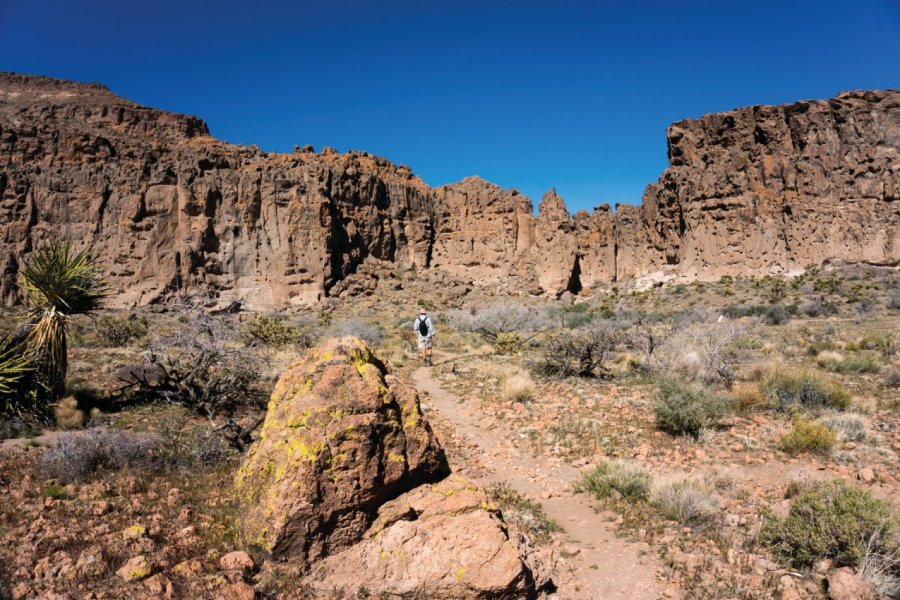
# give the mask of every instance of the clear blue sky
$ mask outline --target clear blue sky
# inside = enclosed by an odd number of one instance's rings
[[[538,199],[547,188],[555,186],[573,210],[608,202],[639,202],[645,185],[657,178],[666,165],[664,128],[673,121],[746,105],[830,97],[845,89],[900,88],[900,3],[894,0],[623,1],[612,2],[455,0],[451,2],[326,0],[282,2],[254,1],[0,0],[0,69],[105,83],[116,93],[146,105],[195,114],[206,120],[217,138],[287,152],[296,144],[367,150],[408,165],[429,184],[437,185],[475,174]]]

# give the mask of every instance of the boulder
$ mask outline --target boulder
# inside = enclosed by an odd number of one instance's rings
[[[342,595],[351,595],[363,581],[369,593],[374,595],[455,599],[510,597],[530,597],[547,582],[542,570],[522,540],[512,540],[496,508],[474,482],[454,474],[438,484],[421,486],[382,506],[377,519],[360,543],[318,563],[306,583],[323,593],[337,591]]]
[[[278,560],[290,560],[292,565],[304,568],[316,560],[335,553],[359,541],[375,519],[380,505],[419,485],[440,480],[449,470],[442,450],[421,411],[417,392],[402,384],[390,372],[382,359],[357,338],[332,339],[310,350],[283,373],[274,389],[258,442],[250,449],[236,477],[236,493],[241,507],[238,525],[247,541]]]
[[[831,570],[826,577],[828,597],[832,600],[874,600],[875,596],[873,592],[872,585],[855,574],[851,568],[844,567],[837,569]]]

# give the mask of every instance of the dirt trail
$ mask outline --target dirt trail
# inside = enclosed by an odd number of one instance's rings
[[[484,454],[485,462],[493,469],[493,473],[481,478],[482,483],[505,481],[521,493],[540,500],[547,514],[565,530],[567,540],[563,548],[577,554],[568,559],[578,584],[569,589],[561,585],[558,597],[595,600],[616,599],[655,600],[662,597],[656,578],[659,564],[648,545],[617,538],[610,514],[598,514],[591,506],[587,498],[568,491],[580,472],[556,458],[534,456],[516,449],[501,433],[496,432],[474,405],[467,405],[456,395],[443,389],[428,368],[418,368],[413,375],[413,381],[419,390],[429,395],[424,403],[424,411],[432,410],[452,424],[457,434]],[[441,353],[441,362],[452,360],[452,356]],[[550,498],[543,497],[546,492],[553,493]]]

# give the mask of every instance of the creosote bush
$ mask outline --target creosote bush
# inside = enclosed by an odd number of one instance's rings
[[[790,566],[811,568],[824,559],[831,559],[835,567],[849,566],[859,568],[874,555],[893,559],[892,569],[895,575],[900,574],[898,526],[898,516],[890,503],[875,498],[867,491],[836,480],[811,485],[794,498],[787,516],[783,518],[773,514],[765,515],[759,541],[770,547],[776,557]]]
[[[827,453],[833,448],[837,440],[836,434],[824,424],[800,419],[796,419],[792,429],[781,437],[779,441],[779,447],[787,453],[792,455],[806,452]]]
[[[607,498],[614,495],[630,500],[647,500],[650,496],[653,478],[650,473],[634,463],[617,460],[613,461],[601,461],[591,469],[583,471],[580,478],[575,484],[574,488],[577,493],[589,493],[600,499]]]
[[[782,410],[787,410],[794,406],[813,411],[817,411],[828,408],[844,410],[849,406],[851,397],[849,393],[837,384],[830,381],[820,374],[812,371],[794,371],[777,369],[764,376],[759,383],[759,389],[776,407]]]
[[[606,366],[623,337],[620,329],[610,324],[601,324],[576,332],[563,332],[552,337],[544,345],[540,359],[534,365],[535,372],[545,376],[556,377],[578,376],[582,377],[605,376],[609,374]]]
[[[102,315],[97,321],[95,325],[98,337],[107,347],[122,347],[135,340],[138,340],[146,336],[148,332],[148,321],[146,316],[139,318],[118,318],[111,315]]]
[[[703,429],[717,425],[730,411],[732,403],[730,399],[716,394],[700,384],[671,379],[662,379],[657,382],[654,409],[657,425],[662,430],[673,434],[697,437]]]

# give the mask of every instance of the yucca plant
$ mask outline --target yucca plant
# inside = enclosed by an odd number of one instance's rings
[[[27,394],[22,389],[22,383],[27,380],[33,370],[33,366],[29,356],[21,346],[13,345],[10,336],[0,341],[0,416],[19,416],[23,411]]]
[[[21,285],[26,302],[31,310],[28,320],[17,337],[22,340],[35,359],[35,363],[48,389],[57,394],[63,391],[67,369],[67,331],[69,319],[74,316],[91,312],[99,308],[103,300],[109,293],[109,288],[86,251],[74,252],[70,240],[52,242],[39,248],[25,261],[21,274]]]

